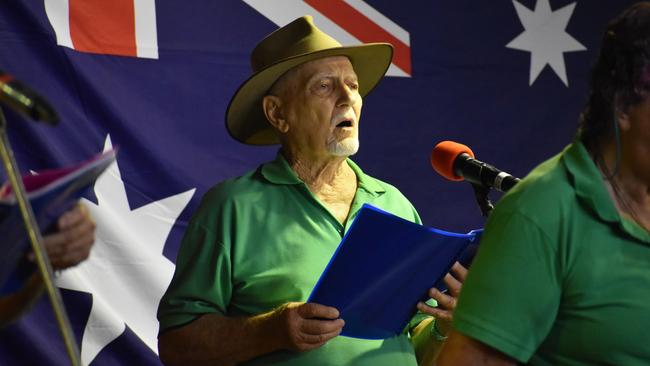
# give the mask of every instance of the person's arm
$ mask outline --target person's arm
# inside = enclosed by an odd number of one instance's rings
[[[411,332],[411,342],[414,348],[418,365],[431,365],[439,353],[445,341],[445,337],[435,337],[433,334],[434,330],[432,328],[435,324],[436,320],[432,318],[426,318],[419,323]]]
[[[162,362],[166,365],[233,365],[269,353],[280,350],[305,351],[319,347],[340,334],[344,324],[343,319],[338,319],[340,313],[334,308],[312,303],[288,303],[270,312],[250,317],[227,317],[216,314],[206,314],[184,326],[164,331],[159,338],[159,352]]]
[[[33,305],[43,291],[43,284],[39,273],[34,273],[29,278],[19,290],[15,292],[0,298],[0,328],[9,324],[17,319],[27,310]]]
[[[493,348],[453,330],[452,330],[447,341],[442,350],[436,362],[436,366],[461,366],[465,365],[478,366],[510,366],[517,365],[517,361]]]
[[[87,258],[94,241],[95,224],[84,205],[78,204],[72,209],[63,214],[57,221],[57,231],[43,237],[43,243],[53,269],[60,270],[76,265]],[[17,318],[23,313],[30,308],[43,291],[44,287],[41,274],[35,271],[17,292],[0,298],[0,326],[4,326]],[[35,256],[31,252],[27,257],[33,262]]]
[[[422,302],[418,303],[417,307],[420,312],[433,316],[433,318],[428,318],[419,323],[411,333],[411,339],[419,365],[432,365],[441,350],[447,336],[452,326],[453,314],[463,283],[467,275],[467,269],[457,262],[452,266],[450,273],[445,276],[444,281],[448,289],[447,293],[443,293],[434,287],[429,290],[429,296],[437,302],[438,307],[434,308]]]

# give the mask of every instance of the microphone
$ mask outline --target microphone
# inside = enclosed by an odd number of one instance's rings
[[[58,115],[52,106],[42,97],[20,82],[16,80],[10,75],[0,70],[0,102],[2,102],[18,112],[28,116],[33,119],[52,125],[56,125],[59,121]]]
[[[437,144],[432,151],[431,156],[431,163],[434,170],[447,179],[454,181],[459,181],[466,180],[473,184],[494,188],[499,191],[506,192],[521,180],[490,165],[475,159],[474,154],[470,148],[465,145],[451,141],[444,141]]]

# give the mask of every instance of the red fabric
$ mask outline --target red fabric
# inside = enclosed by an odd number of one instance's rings
[[[137,56],[135,24],[134,0],[69,0],[69,18],[71,39],[75,49],[79,51],[104,54],[131,56]]]

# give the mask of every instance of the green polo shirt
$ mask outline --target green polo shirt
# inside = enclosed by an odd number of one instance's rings
[[[650,233],[619,215],[596,167],[583,145],[576,141],[560,154],[537,167],[509,193],[503,197],[489,218],[479,251],[464,285],[455,314],[454,325],[459,332],[493,347],[521,362],[533,365],[647,365],[650,361]]]
[[[362,205],[369,203],[411,221],[420,223],[420,218],[412,205],[395,187],[366,175],[350,160],[346,161],[356,174],[358,186],[346,225],[342,225],[295,174],[280,153],[276,159],[243,176],[218,184],[205,195],[187,230],[178,255],[174,277],[159,306],[160,331],[186,324],[206,313],[216,313],[228,316],[247,316],[267,312],[289,301],[306,301],[318,279]],[[276,365],[416,365],[411,342],[405,334],[384,340],[363,340],[339,336],[318,349],[302,353],[278,352],[255,359],[246,364]]]

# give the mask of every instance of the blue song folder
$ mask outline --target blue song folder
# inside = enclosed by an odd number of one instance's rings
[[[427,227],[408,221],[370,205],[364,204],[315,286],[307,301],[335,307],[340,311],[340,317],[346,321],[341,335],[366,339],[385,339],[401,333],[417,310],[416,305],[418,301],[426,301],[428,289],[438,284],[456,261],[462,257],[467,264],[473,256],[481,229],[465,234],[454,233]]]
[[[60,215],[75,205],[78,200],[89,190],[95,181],[109,165],[115,161],[116,151],[111,150],[76,165],[60,169],[47,170],[37,174],[22,176],[23,183],[37,222],[41,231],[45,234],[52,229]],[[30,247],[27,235],[17,203],[9,183],[0,186],[0,254],[0,290],[8,277],[14,272],[19,261]]]

